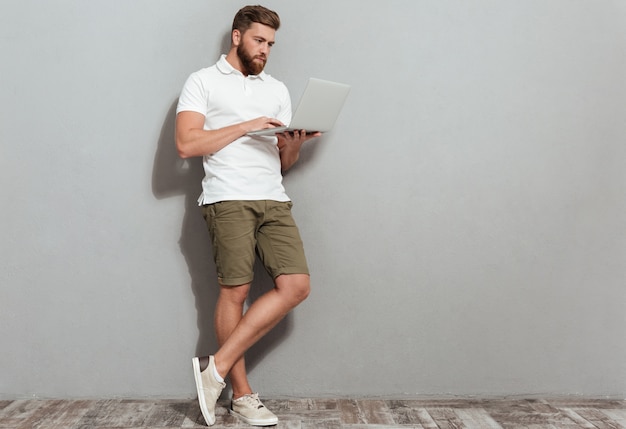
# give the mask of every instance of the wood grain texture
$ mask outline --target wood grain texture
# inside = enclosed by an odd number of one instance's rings
[[[304,398],[300,399],[265,399],[266,406],[277,414],[280,421],[276,427],[282,429],[399,429],[404,428],[431,429],[626,429],[626,401],[610,400],[559,399],[549,400],[526,399],[476,400],[448,400],[324,399]],[[150,400],[104,399],[100,400],[28,400],[0,401],[0,429],[162,429],[206,427],[196,400]],[[217,422],[213,428],[246,428],[250,427],[229,414],[227,401],[220,401],[216,412]]]

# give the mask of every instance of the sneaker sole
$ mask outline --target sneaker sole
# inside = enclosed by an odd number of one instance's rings
[[[259,420],[251,419],[247,418],[242,415],[237,413],[231,409],[229,409],[229,413],[234,416],[240,419],[246,423],[253,426],[273,426],[278,424],[278,418],[273,419],[269,420]]]
[[[199,360],[196,356],[192,360],[194,375],[199,403],[202,414],[207,424],[207,425],[211,426],[215,424],[216,420],[215,416],[210,416],[209,410],[206,406],[206,403],[203,389],[201,373]]]

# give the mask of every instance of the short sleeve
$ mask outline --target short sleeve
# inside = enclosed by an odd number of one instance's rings
[[[197,73],[192,73],[185,83],[181,92],[177,106],[176,113],[183,111],[194,111],[206,116],[207,112],[207,92],[200,78]]]

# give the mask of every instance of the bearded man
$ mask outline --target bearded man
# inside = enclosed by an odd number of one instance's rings
[[[285,125],[291,121],[291,98],[285,85],[263,71],[274,43],[280,20],[275,12],[260,6],[246,6],[237,12],[232,26],[230,51],[214,65],[191,74],[183,87],[177,108],[176,127],[176,147],[181,158],[202,157],[205,176],[202,182],[202,193],[198,201],[210,232],[220,291],[215,311],[215,326],[219,349],[211,356],[192,358],[193,369],[201,411],[208,426],[216,423],[215,407],[228,375],[233,391],[230,412],[251,425],[264,426],[277,424],[278,418],[264,406],[247,381],[244,353],[308,296],[310,289],[309,273],[300,235],[291,214],[292,204],[282,184],[282,173],[297,161],[303,142],[320,135],[303,130],[291,133],[278,133],[272,137],[247,136],[248,132]],[[244,306],[253,278],[254,255],[258,255],[274,282],[274,288],[257,299],[244,314]]]

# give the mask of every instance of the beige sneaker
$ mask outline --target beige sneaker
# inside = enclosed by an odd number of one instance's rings
[[[279,422],[277,416],[267,409],[260,400],[257,393],[253,393],[242,397],[232,401],[230,413],[250,425],[257,426],[268,426],[275,425]]]
[[[198,399],[203,416],[208,426],[215,424],[215,409],[217,401],[226,383],[219,382],[215,377],[213,372],[215,367],[214,357],[210,355],[208,367],[203,371],[201,371],[199,358],[195,356],[192,360],[195,381],[197,389]]]

